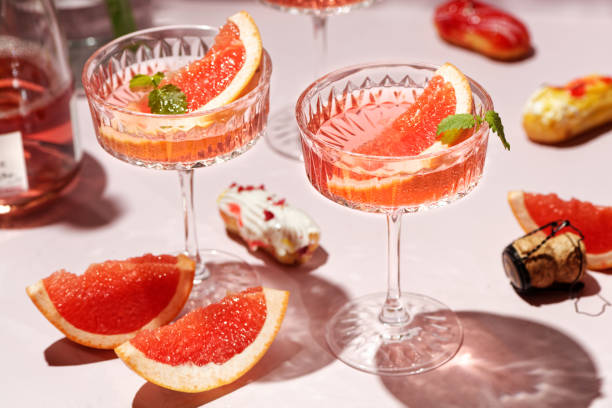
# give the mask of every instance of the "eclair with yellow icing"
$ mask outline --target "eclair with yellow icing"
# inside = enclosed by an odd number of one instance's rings
[[[568,140],[588,130],[612,121],[612,76],[590,75],[571,81],[562,87],[552,86],[546,86],[539,89],[530,97],[525,106],[523,114],[523,126],[529,138],[534,141],[541,143],[553,144]]]

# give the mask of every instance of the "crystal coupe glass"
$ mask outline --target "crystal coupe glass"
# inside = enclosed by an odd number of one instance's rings
[[[485,159],[489,130],[485,123],[470,137],[455,146],[416,156],[378,156],[352,152],[355,147],[377,135],[393,119],[390,115],[402,113],[424,88],[438,67],[427,65],[391,63],[355,66],[333,72],[315,81],[301,94],[296,107],[296,116],[300,130],[306,172],[309,180],[316,190],[332,201],[353,209],[386,214],[388,229],[388,248],[387,291],[354,299],[340,309],[328,323],[326,336],[329,347],[338,358],[353,367],[371,373],[392,375],[420,373],[437,367],[453,357],[462,343],[462,326],[456,315],[442,303],[424,295],[402,292],[400,288],[400,237],[401,215],[443,206],[468,194],[480,180]],[[480,85],[470,79],[476,113],[481,114],[493,108],[490,97]]]
[[[311,16],[313,25],[313,38],[315,49],[313,65],[314,69],[313,77],[322,75],[325,69],[327,57],[327,22],[329,16],[348,13],[355,9],[369,6],[376,0],[260,0],[260,2],[275,9],[292,14]],[[295,129],[279,129],[279,131],[269,132],[266,136],[268,142],[274,150],[287,157],[299,160],[302,159],[300,147],[299,132]],[[289,112],[289,116],[293,116],[293,112]]]
[[[193,199],[193,172],[195,168],[205,167],[231,159],[245,152],[258,140],[265,130],[269,108],[269,86],[272,67],[270,57],[264,49],[259,68],[242,96],[227,105],[211,110],[172,115],[144,113],[128,109],[128,103],[139,100],[141,96],[130,91],[129,82],[134,75],[171,71],[203,57],[213,44],[218,29],[206,26],[167,26],[138,31],[114,40],[95,52],[85,64],[82,79],[90,107],[98,142],[111,155],[128,163],[146,168],[178,171],[183,203],[185,240],[185,253],[197,262],[192,302],[207,304],[220,298],[230,291],[238,291],[259,282],[255,271],[239,258],[231,254],[216,250],[201,251],[198,246]]]

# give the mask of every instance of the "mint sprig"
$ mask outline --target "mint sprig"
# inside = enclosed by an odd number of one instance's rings
[[[498,113],[492,110],[486,112],[485,119],[489,125],[490,129],[497,134],[501,141],[505,149],[510,150],[510,145],[505,137],[504,128],[500,117]]]
[[[187,102],[186,95],[176,86],[172,84],[168,84],[158,89],[155,89],[149,93],[148,100],[148,105],[150,108],[152,113],[161,114],[181,114],[187,112]]]
[[[168,84],[158,89],[158,87],[164,77],[163,72],[158,72],[152,76],[141,74],[135,75],[130,81],[130,90],[135,92],[140,91],[150,91],[148,95],[148,105],[152,113],[159,114],[181,114],[187,112],[187,99],[185,94],[180,88],[173,84]]]
[[[498,135],[505,149],[510,150],[510,145],[505,137],[503,124],[500,117],[497,112],[491,110],[485,113],[484,118],[479,116],[466,113],[450,115],[443,119],[438,125],[436,134],[441,137],[441,142],[448,145],[454,143],[461,135],[463,130],[476,128],[476,131],[483,121],[487,122],[491,130]]]

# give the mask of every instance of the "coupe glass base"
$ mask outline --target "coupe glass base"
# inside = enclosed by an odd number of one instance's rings
[[[363,371],[380,375],[403,375],[423,373],[438,367],[451,359],[457,352],[463,340],[463,330],[459,319],[448,307],[436,300],[423,295],[411,293],[402,293],[401,301],[411,317],[408,322],[397,325],[385,324],[380,321],[379,315],[387,294],[377,293],[355,299],[346,304],[335,314],[327,325],[326,338],[328,345],[337,358],[350,366]]]
[[[226,252],[213,249],[200,250],[200,256],[209,276],[203,280],[195,279],[192,291],[186,305],[181,313],[181,315],[200,307],[204,307],[208,305],[219,301],[229,293],[237,293],[247,288],[259,286],[261,285],[260,277],[256,270],[249,264],[239,257]]]

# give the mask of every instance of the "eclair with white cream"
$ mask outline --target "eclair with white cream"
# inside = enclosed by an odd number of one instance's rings
[[[239,236],[252,252],[260,248],[271,254],[275,259],[284,264],[302,264],[310,258],[318,246],[320,237],[320,229],[311,217],[301,210],[288,204],[284,198],[280,198],[265,190],[264,186],[242,186],[234,183],[218,197],[218,208],[227,230]]]

